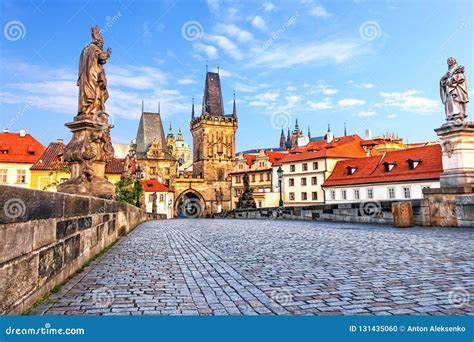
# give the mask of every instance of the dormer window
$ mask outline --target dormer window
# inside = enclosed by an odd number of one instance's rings
[[[396,164],[395,162],[385,162],[384,164],[384,168],[385,172],[389,172],[393,169]]]
[[[409,169],[412,170],[414,170],[421,162],[421,160],[419,159],[408,159],[407,161]]]
[[[347,173],[348,175],[352,175],[356,172],[357,168],[358,167],[352,166],[347,166]]]

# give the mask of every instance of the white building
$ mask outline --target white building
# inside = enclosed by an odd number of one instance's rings
[[[144,193],[145,204],[146,208],[146,212],[151,213],[153,212],[153,203],[156,195],[156,213],[159,214],[168,219],[173,217],[174,193],[169,190],[167,186],[157,180],[152,179],[150,180],[144,180],[142,181]]]
[[[342,161],[338,162],[332,173],[324,183],[323,186],[327,203],[397,200],[419,199],[423,198],[422,188],[436,188],[440,186],[439,180],[442,170],[442,153],[440,144],[426,146],[389,152],[376,156]]]

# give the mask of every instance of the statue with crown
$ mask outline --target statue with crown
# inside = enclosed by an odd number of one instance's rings
[[[105,178],[105,164],[113,159],[114,153],[109,130],[114,127],[109,124],[109,116],[106,111],[105,104],[109,96],[107,88],[107,81],[103,65],[106,63],[111,54],[110,47],[104,52],[103,45],[103,38],[99,26],[91,27],[92,41],[83,49],[80,57],[77,84],[79,88],[78,103],[78,111],[73,121],[65,125],[71,130],[73,137],[66,147],[64,155],[65,159],[71,166],[71,178],[58,186],[58,191],[68,193],[81,194],[105,198],[113,198],[115,193],[115,186]]]

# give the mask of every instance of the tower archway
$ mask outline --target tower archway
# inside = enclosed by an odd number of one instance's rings
[[[178,218],[197,218],[202,217],[205,211],[206,207],[204,199],[202,195],[198,192],[194,190],[190,189],[185,191],[179,195],[175,203],[175,212]]]

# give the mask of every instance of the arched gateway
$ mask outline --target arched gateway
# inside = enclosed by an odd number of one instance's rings
[[[175,212],[178,218],[197,218],[203,216],[206,208],[204,199],[200,193],[194,190],[190,189],[179,195],[175,203]]]

